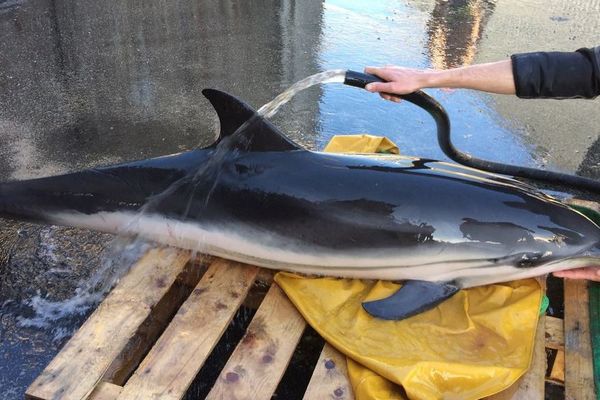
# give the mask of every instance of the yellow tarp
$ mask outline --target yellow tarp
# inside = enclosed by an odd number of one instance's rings
[[[325,147],[324,151],[334,153],[376,153],[399,154],[399,148],[391,141],[384,137],[363,134],[361,135],[354,135],[334,136]]]
[[[433,309],[402,321],[383,321],[370,316],[362,309],[361,302],[386,297],[402,286],[391,282],[328,278],[309,278],[284,272],[276,274],[275,279],[310,325],[328,342],[348,357],[348,371],[356,399],[450,399],[462,400],[479,399],[503,390],[516,381],[527,369],[530,363],[542,295],[542,290],[535,279],[530,279],[463,290]],[[348,146],[355,152],[367,152],[355,146]],[[341,142],[337,136],[332,141],[338,146]]]

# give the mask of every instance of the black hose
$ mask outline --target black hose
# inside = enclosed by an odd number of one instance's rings
[[[511,165],[480,159],[458,150],[453,144],[450,137],[450,121],[444,108],[432,97],[421,91],[403,95],[393,95],[401,98],[422,108],[430,114],[436,122],[438,142],[441,149],[449,158],[463,165],[490,172],[532,179],[550,183],[563,185],[600,193],[600,181],[579,176],[527,167]],[[346,74],[344,84],[361,88],[365,88],[367,84],[375,82],[386,82],[376,76],[348,70]]]

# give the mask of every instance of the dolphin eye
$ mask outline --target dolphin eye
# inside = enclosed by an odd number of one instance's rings
[[[250,168],[247,166],[242,164],[236,163],[235,166],[235,172],[241,175],[245,175],[249,173],[250,172]]]
[[[539,252],[530,252],[526,253],[522,253],[520,260],[518,260],[517,265],[518,268],[526,268],[533,267],[540,263],[541,259],[542,261],[543,254]]]
[[[235,173],[236,173],[241,176],[248,177],[250,177],[258,175],[264,172],[265,171],[265,167],[260,165],[255,165],[249,166],[243,163],[235,163],[233,168],[234,168]]]

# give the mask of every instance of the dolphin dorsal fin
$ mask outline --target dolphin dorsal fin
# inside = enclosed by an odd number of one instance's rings
[[[253,118],[255,118],[244,132],[240,132],[247,140],[244,144],[244,149],[248,151],[282,151],[301,150],[302,148],[288,138],[272,124],[261,116],[247,104],[235,97],[222,91],[214,89],[205,89],[201,92],[210,101],[218,115],[220,122],[220,134],[213,147],[226,137],[232,135],[245,122]]]

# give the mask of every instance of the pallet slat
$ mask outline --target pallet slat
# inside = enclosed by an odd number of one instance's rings
[[[243,337],[226,364],[206,399],[270,399],[283,375],[298,343],[305,327],[305,321],[288,299],[277,284],[273,283]]]
[[[589,297],[590,328],[592,351],[593,351],[594,375],[596,397],[600,399],[600,282],[590,282],[588,289]]]
[[[312,376],[304,396],[302,400],[318,400],[332,398],[343,400],[350,400],[354,398],[352,388],[348,376],[346,360],[344,355],[327,343],[325,343],[319,359],[316,365]]]
[[[105,382],[100,382],[96,387],[92,393],[88,398],[88,400],[113,400],[117,399],[119,395],[122,390],[122,387],[111,383]]]
[[[564,384],[565,376],[565,354],[564,350],[558,350],[550,373],[549,380],[560,384]]]
[[[213,262],[198,284],[152,349],[126,384],[118,399],[122,400],[145,399],[180,399],[184,394],[231,320],[257,276],[259,268],[219,259]]]
[[[143,258],[132,267],[130,271],[111,292],[28,389],[25,397],[29,399],[45,399],[80,400],[87,397],[102,378],[115,359],[119,356],[139,327],[149,316],[153,308],[169,289],[190,259],[190,253],[171,248],[151,249]]]
[[[550,316],[546,316],[545,327],[545,347],[553,349],[560,350],[564,349],[564,323],[563,319],[558,318]]]
[[[565,308],[564,312],[565,316],[564,322],[565,330],[565,363],[568,367],[565,371],[565,400],[595,400],[592,354],[589,324],[589,318],[587,281],[565,279],[564,286]]]

